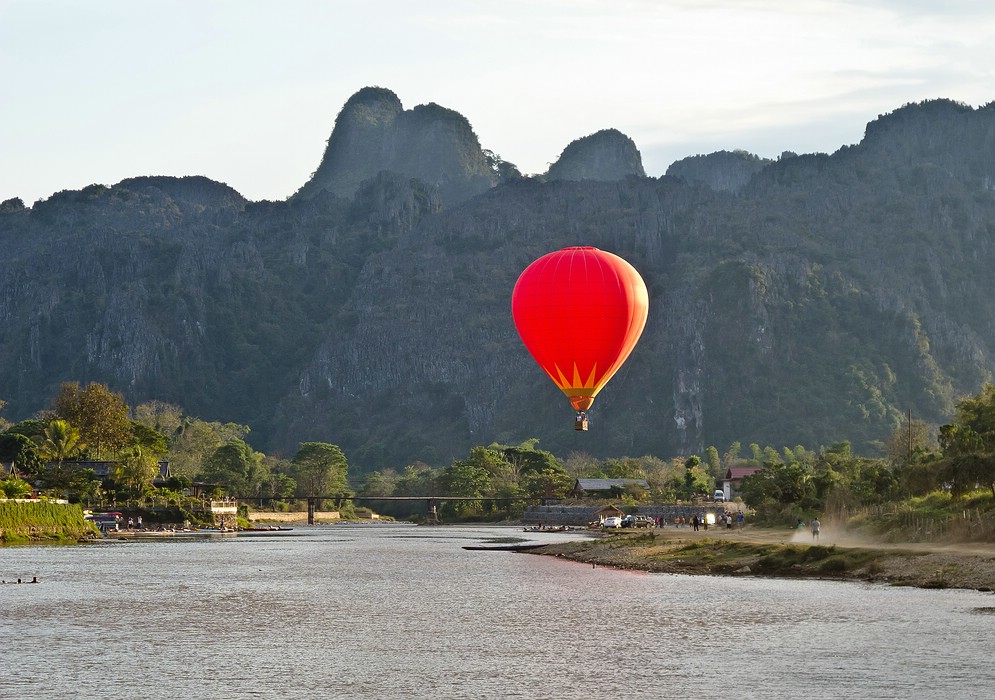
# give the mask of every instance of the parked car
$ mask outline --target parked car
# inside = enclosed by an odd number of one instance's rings
[[[605,519],[602,524],[602,527],[607,528],[618,528],[622,527],[622,518],[616,516],[612,516]]]
[[[622,520],[622,527],[647,528],[655,527],[656,523],[655,519],[649,516],[643,515],[627,515]]]
[[[713,497],[714,502],[725,502],[725,495],[723,490],[715,490]]]

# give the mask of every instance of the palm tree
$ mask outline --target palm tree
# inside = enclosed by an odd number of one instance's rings
[[[70,488],[75,475],[75,469],[63,469],[63,463],[80,455],[85,446],[81,440],[79,430],[65,420],[57,419],[49,422],[44,428],[41,436],[42,440],[39,446],[39,455],[42,461],[48,464],[41,471],[42,481],[51,489],[66,490]]]
[[[52,462],[56,462],[61,466],[62,462],[78,456],[86,447],[81,439],[79,430],[64,420],[52,420],[44,429],[42,435],[43,440],[39,448],[42,459]]]

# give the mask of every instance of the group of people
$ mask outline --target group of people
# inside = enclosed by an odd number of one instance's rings
[[[710,523],[705,513],[693,515],[689,521],[683,517],[674,517],[674,525],[679,528],[689,525],[695,531],[702,529],[707,530]],[[727,511],[717,516],[718,523],[725,526],[728,529],[732,529],[735,523],[741,529],[744,524],[744,516],[741,511],[735,515]]]
[[[739,528],[743,527],[745,518],[742,512],[738,512],[735,516],[730,512],[727,511],[719,516],[720,521],[724,523],[727,529],[732,529],[735,523]]]
[[[811,530],[813,541],[818,541],[819,539],[821,528],[821,523],[817,517],[815,517],[808,523]],[[800,518],[796,522],[796,529],[802,529],[804,525],[804,521]]]

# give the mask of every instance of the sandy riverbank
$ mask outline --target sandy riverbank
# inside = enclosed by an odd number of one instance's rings
[[[713,527],[707,531],[694,532],[689,528],[669,528],[637,532],[627,530],[599,532],[592,539],[546,546],[529,553],[563,557],[595,565],[667,573],[718,575],[744,575],[801,578],[805,577],[874,582],[930,588],[958,588],[995,591],[995,543],[942,543],[889,544],[873,542],[824,530],[819,543],[814,544],[810,533],[804,531],[759,529],[729,530]]]

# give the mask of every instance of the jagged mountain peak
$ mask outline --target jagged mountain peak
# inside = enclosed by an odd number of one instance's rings
[[[545,176],[545,180],[569,180],[574,181],[587,180],[610,181],[620,180],[631,175],[642,177],[646,176],[641,159],[641,155],[632,139],[616,129],[605,129],[571,142],[563,151],[558,159],[549,169]]]
[[[673,163],[667,170],[666,175],[683,179],[686,182],[703,184],[717,191],[737,192],[758,172],[768,165],[771,161],[741,150],[734,151],[720,151],[705,155],[700,154],[682,159]]]
[[[876,136],[897,128],[906,128],[910,126],[921,126],[940,121],[944,121],[962,115],[973,113],[975,110],[969,105],[949,99],[936,99],[923,101],[916,103],[908,103],[891,112],[881,115],[866,126],[865,133],[865,138]]]
[[[846,438],[861,452],[886,438],[910,408],[932,424],[948,420],[956,396],[971,393],[995,373],[995,280],[995,108],[966,109],[948,101],[908,106],[878,120],[865,141],[830,154],[781,155],[733,195],[686,183],[688,167],[751,165],[749,153],[713,154],[686,160],[682,177],[545,182],[529,176],[447,208],[424,162],[404,161],[404,152],[475,154],[473,131],[460,115],[433,103],[406,110],[389,90],[367,88],[354,96],[338,116],[331,155],[375,156],[377,167],[346,198],[330,192],[288,201],[239,204],[237,192],[205,178],[135,178],[54,195],[28,209],[17,199],[0,202],[0,328],[0,388],[9,420],[30,416],[55,395],[62,380],[103,381],[133,404],[154,398],[180,405],[188,415],[251,425],[254,448],[290,452],[304,439],[339,443],[357,469],[399,467],[417,460],[441,467],[473,445],[541,439],[543,447],[560,456],[578,448],[569,407],[522,347],[509,311],[510,292],[522,269],[545,252],[581,242],[619,253],[643,274],[653,301],[645,334],[630,360],[601,396],[583,449],[594,455],[686,455],[739,441],[815,446]],[[599,148],[639,160],[626,136],[609,130],[571,144],[558,165],[591,166]],[[439,172],[467,172],[436,156]]]
[[[222,206],[227,205],[244,206],[247,200],[237,191],[225,183],[219,182],[203,176],[186,176],[182,177],[164,176],[143,176],[123,179],[113,188],[141,191],[151,188],[159,190],[175,200],[207,206]]]
[[[373,127],[388,125],[403,111],[403,106],[397,95],[389,89],[377,87],[365,87],[357,92],[348,99],[336,119],[336,127],[350,125],[357,128],[364,126]],[[334,139],[335,132],[331,135]]]
[[[361,104],[369,105],[380,104],[391,106],[395,106],[399,110],[403,108],[400,99],[392,90],[378,86],[368,86],[362,88],[355,93],[348,99],[343,108],[344,111]]]
[[[407,177],[417,178],[436,190],[444,204],[451,206],[488,189],[498,182],[499,176],[491,167],[468,120],[456,111],[431,103],[406,110],[397,96],[389,90],[377,87],[368,87],[360,90],[349,99],[339,114],[320,165],[312,177],[294,196],[307,199],[324,190],[346,198],[354,197],[362,182],[385,170]]]
[[[907,104],[887,114],[880,116],[866,126],[864,137],[859,145],[887,156],[891,155],[904,159],[914,152],[921,155],[932,154],[944,161],[974,160],[977,156],[976,142],[988,143],[995,142],[995,108],[991,105],[978,109],[946,98]]]

